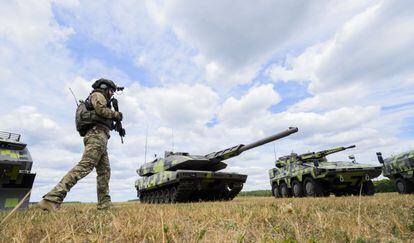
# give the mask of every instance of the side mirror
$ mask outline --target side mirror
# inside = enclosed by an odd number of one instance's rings
[[[380,152],[378,152],[376,153],[379,163],[384,164],[384,160],[382,156],[382,153]]]

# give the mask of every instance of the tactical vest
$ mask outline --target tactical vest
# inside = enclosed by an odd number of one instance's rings
[[[99,124],[104,126],[111,130],[113,129],[113,123],[112,119],[105,118],[97,114],[90,100],[90,95],[94,92],[101,92],[99,91],[93,91],[88,97],[85,101],[80,100],[76,112],[76,128],[79,133],[82,137],[86,135],[87,131],[93,127],[94,126]],[[109,101],[108,100],[107,107],[111,109],[111,105]]]

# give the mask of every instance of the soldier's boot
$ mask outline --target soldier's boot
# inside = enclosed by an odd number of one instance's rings
[[[104,210],[117,209],[118,207],[113,205],[111,202],[106,202],[104,203],[98,204],[97,207],[98,210]]]
[[[60,204],[55,202],[50,201],[45,199],[42,199],[37,205],[37,207],[45,211],[51,212],[55,212],[59,210],[60,206]]]

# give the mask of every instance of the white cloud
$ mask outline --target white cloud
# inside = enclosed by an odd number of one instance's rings
[[[327,109],[336,107],[340,104],[345,105],[383,105],[393,103],[397,104],[411,101],[407,90],[414,88],[408,80],[412,80],[413,74],[412,68],[413,52],[408,51],[413,40],[414,33],[411,27],[414,22],[412,14],[408,10],[400,11],[404,9],[411,9],[413,4],[409,1],[405,1],[395,4],[391,1],[381,1],[351,19],[329,40],[310,47],[303,53],[296,57],[287,57],[287,66],[275,65],[267,72],[274,80],[311,80],[308,91],[315,95],[293,106],[295,110]]]
[[[239,126],[243,126],[243,124],[249,124],[250,121],[262,116],[264,113],[268,113],[268,109],[273,105],[276,105],[281,99],[278,93],[274,89],[273,85],[268,84],[266,85],[256,86],[252,88],[243,96],[239,99],[232,97],[228,98],[223,104],[218,114],[218,118],[220,122],[230,125]]]

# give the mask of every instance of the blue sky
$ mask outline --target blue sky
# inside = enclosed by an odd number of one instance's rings
[[[92,81],[104,76],[127,88],[117,97],[125,117],[126,137],[123,146],[114,132],[110,141],[109,150],[112,169],[111,194],[116,202],[135,198],[134,182],[138,177],[135,171],[144,160],[145,133],[148,127],[148,157],[170,149],[173,129],[175,150],[203,154],[241,143],[247,143],[293,126],[299,127],[299,133],[274,143],[279,156],[293,151],[304,152],[336,146],[356,144],[357,148],[347,153],[335,155],[332,159],[346,159],[349,153],[354,153],[359,162],[376,163],[375,152],[382,151],[385,155],[413,149],[414,132],[414,76],[412,44],[414,40],[414,17],[409,10],[414,8],[412,1],[328,1],[320,2],[298,1],[256,1],[254,5],[242,2],[226,1],[106,1],[49,0],[41,1],[16,1],[0,2],[0,83],[3,91],[0,100],[7,108],[0,113],[0,130],[21,133],[23,140],[29,144],[37,176],[32,199],[37,200],[55,185],[60,178],[79,160],[82,150],[82,139],[77,135],[74,125],[75,104],[69,88],[73,89],[78,99],[84,99],[90,93]],[[250,175],[244,190],[269,189],[267,170],[273,166],[273,145],[269,144],[228,161],[228,170]],[[95,174],[91,173],[71,191],[67,200],[95,201]]]

